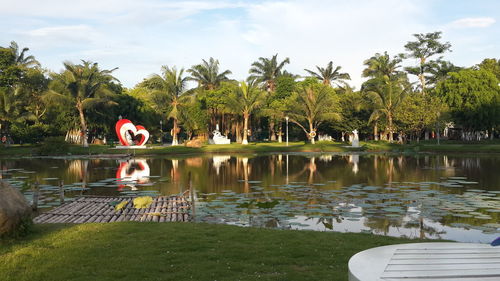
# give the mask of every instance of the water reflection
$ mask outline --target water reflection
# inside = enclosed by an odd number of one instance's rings
[[[366,231],[386,235],[453,239],[463,241],[487,241],[491,236],[498,235],[500,216],[500,173],[495,172],[500,163],[500,156],[409,155],[357,154],[322,154],[298,153],[294,154],[246,155],[222,155],[180,158],[151,158],[122,160],[110,159],[0,159],[0,178],[6,179],[22,190],[29,200],[30,195],[29,184],[40,181],[43,198],[41,206],[49,207],[57,205],[56,179],[64,181],[67,197],[75,197],[81,195],[177,194],[187,191],[190,177],[197,201],[197,218],[203,220],[246,225],[340,231]]]
[[[133,190],[137,190],[137,184],[145,184],[149,182],[150,170],[148,163],[145,159],[134,159],[132,160],[125,160],[119,162],[119,166],[116,173],[116,177],[120,182],[118,190],[122,190],[125,187],[129,187]]]

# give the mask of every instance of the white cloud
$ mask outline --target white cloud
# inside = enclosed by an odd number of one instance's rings
[[[493,18],[489,17],[481,17],[477,18],[464,18],[456,20],[450,23],[450,27],[457,28],[481,28],[488,27],[494,24],[497,21]]]
[[[469,55],[476,45],[496,46],[493,41],[485,42],[475,39],[461,49],[454,47],[464,40],[464,29],[453,28],[445,22],[431,19],[432,1],[424,0],[360,0],[354,1],[332,0],[231,1],[227,0],[170,1],[158,0],[100,0],[72,1],[70,6],[67,0],[18,0],[0,9],[0,22],[5,28],[0,31],[1,45],[15,39],[20,45],[30,47],[30,53],[34,55],[47,67],[58,71],[64,59],[77,62],[81,59],[96,61],[104,68],[120,67],[115,74],[127,87],[131,87],[153,72],[159,72],[161,65],[166,65],[188,68],[211,56],[220,60],[221,69],[230,69],[233,73],[232,78],[242,80],[247,77],[250,64],[259,57],[269,57],[277,53],[280,59],[290,58],[292,63],[285,68],[294,73],[304,75],[304,68],[314,69],[316,64],[324,67],[331,60],[342,67],[342,71],[350,73],[353,80],[352,84],[359,88],[361,81],[362,62],[377,52],[387,51],[392,55],[403,52],[405,43],[413,39],[412,34],[429,32],[445,29],[444,41],[452,41],[455,56]],[[483,21],[457,20],[455,26],[476,26],[490,22],[494,18],[481,18]],[[494,53],[498,46],[487,52]],[[426,24],[434,21],[434,25]]]

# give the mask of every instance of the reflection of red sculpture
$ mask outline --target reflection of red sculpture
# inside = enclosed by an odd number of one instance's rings
[[[118,182],[125,181],[129,184],[120,184],[118,190],[122,190],[125,186],[129,186],[135,189],[135,184],[143,184],[149,182],[150,170],[149,166],[145,160],[132,160],[128,161],[121,162],[116,174],[116,178],[121,180]]]
[[[142,146],[146,143],[149,138],[149,133],[143,126],[139,125],[135,126],[130,120],[124,119],[120,119],[115,126],[115,130],[117,135],[120,142],[123,146]]]

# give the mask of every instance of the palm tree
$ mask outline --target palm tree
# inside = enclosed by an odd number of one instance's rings
[[[408,81],[406,76],[398,76],[393,78],[381,77],[373,78],[365,82],[362,87],[362,91],[368,94],[372,101],[374,108],[374,110],[370,117],[369,122],[376,121],[382,116],[385,116],[387,121],[389,136],[389,141],[392,142],[394,130],[393,121],[394,114],[404,97],[411,89],[411,85]]]
[[[334,70],[333,67],[333,63],[334,62],[330,61],[325,69],[321,67],[317,66],[316,67],[318,71],[319,72],[310,71],[312,70],[304,69],[304,70],[310,74],[310,76],[314,77],[322,81],[324,83],[323,84],[331,86],[333,82],[334,83],[338,86],[344,85],[348,84],[344,81],[346,80],[350,80],[351,79],[349,74],[347,73],[340,73],[341,66],[337,66]],[[338,84],[340,83],[341,85]]]
[[[282,62],[278,63],[277,56],[279,54],[275,54],[271,59],[260,57],[257,62],[252,63],[249,73],[250,73],[249,80],[254,80],[258,83],[263,83],[264,89],[270,92],[274,92],[276,87],[276,78],[284,74],[283,67],[290,62],[289,58],[285,58]]]
[[[201,64],[195,65],[191,68],[187,70],[191,75],[188,79],[198,82],[199,87],[201,87],[207,90],[213,90],[220,85],[221,81],[227,81],[229,80],[227,76],[233,73],[229,70],[226,70],[219,74],[219,61],[214,59],[211,56],[208,62],[203,59]]]
[[[269,59],[261,57],[251,65],[249,72],[251,74],[248,78],[248,81],[250,81],[261,84],[263,89],[270,93],[274,93],[276,89],[276,81],[278,77],[283,76],[289,76],[293,78],[294,76],[293,74],[289,73],[283,69],[285,65],[290,63],[289,58],[285,58],[282,62],[278,62],[277,53]],[[272,141],[276,140],[275,129],[275,120],[271,117],[269,121],[269,130],[270,140]],[[281,140],[281,130],[279,130],[280,138]]]
[[[232,95],[230,95],[227,101],[228,107],[232,109],[235,113],[241,112],[243,116],[244,121],[243,132],[243,137],[242,144],[247,145],[248,143],[248,125],[250,116],[254,110],[258,108],[262,104],[263,100],[264,92],[260,90],[250,83],[241,82],[237,91]]]
[[[293,123],[297,124],[306,134],[308,139],[314,144],[317,128],[324,122],[330,120],[339,120],[340,116],[337,110],[338,103],[335,98],[333,90],[327,86],[319,84],[303,84],[299,89],[292,97],[292,101],[290,105],[289,120]]]
[[[110,70],[100,70],[97,63],[93,63],[89,61],[82,60],[82,64],[78,65],[67,62],[63,63],[65,69],[62,73],[54,75],[53,80],[49,86],[49,91],[47,95],[52,98],[60,98],[68,100],[73,103],[79,113],[79,117],[81,129],[81,134],[83,138],[82,143],[84,147],[88,147],[87,124],[85,118],[85,109],[89,108],[99,103],[110,102],[107,98],[112,92],[106,87],[113,81],[119,81],[110,74],[118,68]]]
[[[9,47],[15,56],[15,61],[17,65],[25,68],[29,68],[37,66],[40,67],[40,63],[36,60],[34,56],[30,55],[29,56],[25,56],[27,51],[29,51],[29,48],[25,47],[20,52],[18,44],[14,41],[11,41],[10,45]]]
[[[405,74],[399,70],[402,59],[402,55],[398,55],[391,58],[387,51],[382,54],[378,53],[363,62],[367,66],[363,71],[362,76],[371,78],[362,85],[362,90],[370,96],[374,106],[374,110],[369,120],[369,123],[374,123],[374,138],[377,139],[377,123],[381,116],[387,117],[389,136],[389,141],[393,141],[393,116],[395,110],[408,90],[409,83]]]
[[[186,103],[186,84],[189,78],[187,77],[183,77],[184,69],[177,70],[176,67],[169,68],[168,66],[162,66],[162,76],[155,74],[141,83],[141,86],[153,91],[151,93],[151,98],[158,111],[163,111],[167,105],[166,111],[168,111],[167,118],[169,119],[173,119],[173,124],[172,135],[173,139],[172,144],[173,146],[178,145],[178,134],[180,130],[178,124],[181,113],[181,107]]]
[[[400,55],[396,56],[391,59],[387,52],[384,52],[384,54],[377,53],[370,58],[364,61],[364,63],[367,67],[363,70],[362,75],[364,77],[371,77],[371,78],[383,76],[391,77],[396,75],[400,75],[402,73],[397,69],[401,66],[400,64],[402,60],[402,56]]]

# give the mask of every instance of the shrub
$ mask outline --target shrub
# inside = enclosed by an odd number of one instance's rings
[[[69,145],[64,139],[64,137],[47,137],[43,142],[39,148],[38,153],[41,155],[64,154],[65,154],[69,152]]]

